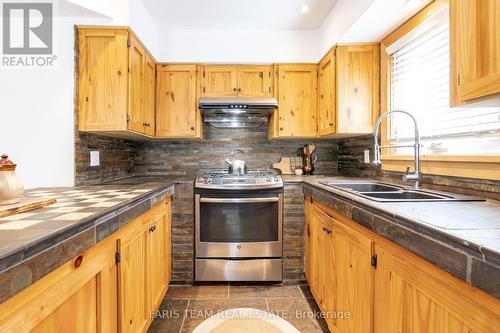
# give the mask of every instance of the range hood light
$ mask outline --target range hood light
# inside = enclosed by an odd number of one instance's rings
[[[246,112],[245,110],[239,109],[232,109],[227,112],[230,114],[242,114]]]

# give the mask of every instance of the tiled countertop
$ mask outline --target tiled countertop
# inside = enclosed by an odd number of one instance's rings
[[[285,183],[302,183],[306,194],[340,212],[360,224],[444,269],[463,280],[484,290],[500,299],[500,202],[492,200],[471,202],[377,202],[322,184],[325,181],[359,181],[359,178],[316,176],[283,176]]]
[[[65,262],[73,258],[149,209],[168,195],[173,195],[174,184],[178,182],[192,182],[195,177],[166,177],[150,176],[128,178],[110,183],[92,186],[69,188],[46,188],[27,191],[28,196],[55,196],[58,200],[57,204],[30,212],[0,219],[0,303],[39,279]],[[444,269],[465,281],[482,289],[500,299],[500,204],[495,201],[473,202],[379,203],[320,184],[326,180],[360,180],[359,178],[316,176],[283,176],[285,185],[299,184],[304,187],[304,192],[319,201],[341,212],[349,218]]]
[[[26,191],[24,195],[30,197],[53,197],[57,199],[57,203],[47,207],[16,215],[0,218],[0,303],[39,279],[65,262],[78,255],[151,208],[168,196],[173,195],[175,180],[171,178],[153,177],[134,177],[127,179],[95,186],[60,188],[39,188]]]

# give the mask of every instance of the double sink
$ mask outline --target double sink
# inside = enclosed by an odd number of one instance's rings
[[[432,202],[455,201],[484,201],[484,199],[463,196],[457,197],[445,194],[421,190],[410,190],[400,186],[390,184],[375,182],[349,182],[328,181],[324,182],[321,182],[322,184],[336,189],[343,190],[368,199],[379,202]]]

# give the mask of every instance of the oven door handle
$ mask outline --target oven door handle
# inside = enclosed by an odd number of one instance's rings
[[[200,197],[200,202],[205,203],[261,203],[278,202],[280,198],[276,197],[254,198],[212,198],[202,197],[201,199]]]

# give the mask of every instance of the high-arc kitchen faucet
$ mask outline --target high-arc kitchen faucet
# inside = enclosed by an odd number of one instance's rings
[[[402,179],[406,182],[413,182],[413,188],[418,189],[420,186],[421,176],[420,153],[420,138],[419,134],[418,125],[415,117],[410,113],[406,111],[402,110],[393,110],[385,113],[380,116],[377,121],[374,128],[374,159],[373,164],[377,165],[381,165],[382,163],[380,159],[381,153],[381,148],[404,148],[410,147],[414,148],[414,170],[411,174],[408,167],[406,168],[406,172]],[[380,145],[378,140],[380,129],[381,124],[384,119],[390,115],[395,113],[400,113],[404,114],[408,116],[413,120],[414,126],[414,145]]]

